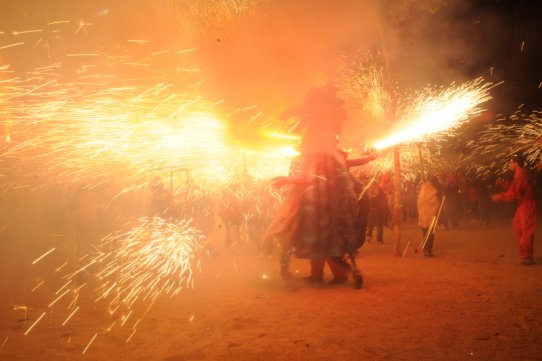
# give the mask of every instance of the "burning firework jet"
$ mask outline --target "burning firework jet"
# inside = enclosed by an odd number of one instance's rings
[[[508,171],[508,165],[506,161],[512,153],[521,153],[525,159],[527,165],[534,166],[540,163],[542,156],[542,113],[539,111],[534,111],[530,114],[525,114],[518,110],[506,119],[500,119],[498,123],[487,126],[480,134],[479,138],[471,141],[467,143],[470,155],[462,160],[466,167],[482,178],[486,178],[491,175],[496,174],[502,174]]]
[[[393,134],[375,143],[375,149],[382,150],[403,143],[411,142],[426,138],[430,135],[434,138],[437,134],[449,133],[465,122],[480,114],[482,110],[478,106],[491,98],[489,92],[494,85],[490,83],[485,83],[482,77],[461,86],[455,86],[436,92],[432,89],[428,89],[420,94],[409,107],[398,109],[398,118],[402,119],[401,124]]]
[[[65,284],[55,292],[53,301],[49,303],[49,308],[62,301],[68,304],[67,311],[62,323],[63,327],[74,318],[81,307],[77,302],[83,298],[83,291],[96,292],[90,295],[97,303],[105,306],[110,319],[114,320],[113,324],[106,328],[107,333],[116,325],[123,327],[131,324],[129,339],[133,336],[142,320],[160,296],[165,295],[174,296],[179,294],[184,288],[193,287],[193,275],[196,270],[200,270],[200,258],[204,249],[204,236],[187,221],[173,222],[157,217],[140,219],[134,228],[109,235],[103,239],[96,252],[81,257],[82,266],[64,276]],[[45,312],[28,328],[25,334],[30,332],[44,316]],[[94,279],[100,284],[94,291],[89,290]],[[42,259],[45,255],[38,258]]]
[[[84,182],[90,184],[99,183],[104,175],[119,173],[127,175],[132,182],[145,183],[145,170],[186,168],[190,165],[187,160],[197,159],[194,155],[200,155],[199,164],[203,163],[202,157],[213,155],[223,151],[225,147],[219,133],[221,125],[209,114],[191,109],[178,116],[176,123],[160,120],[165,115],[158,113],[156,106],[166,106],[162,99],[140,98],[124,88],[124,92],[118,90],[78,101],[69,99],[57,100],[39,99],[39,103],[25,104],[27,108],[32,107],[11,123],[12,139],[3,155],[25,160],[33,166],[37,165],[43,176],[57,183]],[[176,99],[181,104],[188,102]]]
[[[151,178],[186,168],[198,183],[212,190],[232,182],[244,169],[256,179],[268,178],[283,173],[292,155],[281,149],[285,144],[269,144],[266,148],[236,145],[236,140],[231,138],[227,123],[216,116],[215,104],[207,102],[192,91],[187,92],[177,85],[161,83],[150,87],[137,84],[120,87],[103,79],[100,83],[60,84],[55,80],[22,85],[14,81],[7,83],[0,94],[6,105],[2,111],[5,115],[3,123],[8,141],[3,143],[3,158],[17,159],[23,163],[18,175],[22,177],[38,175],[47,180],[41,187],[70,184],[86,184],[90,187],[101,184],[108,178],[122,179],[126,189],[143,189]]]
[[[453,169],[458,165],[450,163],[451,159],[444,157],[444,143],[439,141],[443,137],[443,133],[449,135],[461,124],[478,113],[477,104],[489,99],[488,90],[492,87],[479,79],[459,87],[453,86],[440,92],[427,87],[413,102],[402,96],[395,84],[386,84],[383,68],[378,66],[379,61],[376,56],[367,55],[343,66],[340,82],[342,91],[345,95],[352,94],[360,105],[359,119],[369,119],[368,124],[360,124],[356,127],[365,129],[373,123],[376,127],[372,132],[379,132],[390,123],[390,115],[394,110],[400,119],[404,120],[396,133],[376,143],[377,150],[384,150],[391,146],[400,145],[402,164],[401,177],[412,180],[419,176],[421,167],[428,173],[434,174],[446,168]],[[393,169],[393,155],[389,152],[381,152],[378,158],[364,167],[363,172],[377,174],[387,169]],[[424,164],[419,164],[422,159]],[[428,121],[430,126],[425,125]]]
[[[65,60],[28,71],[26,76],[17,76],[8,65],[0,64],[0,131],[3,139],[0,146],[1,160],[10,163],[5,169],[13,183],[4,187],[32,185],[31,179],[40,179],[42,189],[53,186],[84,185],[87,189],[98,186],[109,180],[122,181],[122,191],[144,189],[152,178],[187,169],[195,182],[211,191],[219,193],[221,187],[227,187],[245,168],[255,180],[283,174],[291,157],[280,149],[284,144],[266,147],[240,146],[231,135],[228,123],[218,111],[219,102],[206,100],[199,91],[199,85],[204,81],[191,55],[198,50],[191,48],[179,51],[164,50],[137,57],[124,55],[116,56],[91,51],[65,55]],[[215,18],[240,15],[258,4],[256,0],[218,0],[196,5],[186,1],[178,6],[191,9],[187,14],[213,12]],[[41,32],[26,32],[27,36],[40,36]],[[130,45],[135,41],[139,47],[144,40],[127,40]],[[60,80],[73,73],[73,81]],[[48,24],[56,26],[66,21],[59,21]],[[162,0],[163,5],[174,3]]]

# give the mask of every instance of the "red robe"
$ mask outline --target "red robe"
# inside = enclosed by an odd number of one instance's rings
[[[517,167],[514,174],[514,178],[509,188],[504,192],[500,194],[501,199],[508,201],[517,200],[517,209],[513,221],[513,228],[515,236],[519,243],[520,255],[520,259],[532,259],[533,253],[533,247],[534,237],[537,221],[537,209],[533,184],[529,179],[525,169],[521,167]]]

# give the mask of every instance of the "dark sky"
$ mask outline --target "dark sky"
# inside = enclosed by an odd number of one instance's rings
[[[542,43],[539,38],[542,30],[542,2],[535,0],[478,0],[465,7],[458,7],[453,15],[464,26],[460,31],[460,36],[467,41],[472,58],[458,59],[455,66],[468,76],[473,76],[483,75],[496,82],[503,81],[505,82],[493,91],[495,110],[507,113],[524,103],[525,109],[540,109],[542,102],[542,90],[540,86],[542,79]],[[490,68],[492,73],[487,74]]]

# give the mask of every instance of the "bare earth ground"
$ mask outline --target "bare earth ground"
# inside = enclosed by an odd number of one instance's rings
[[[518,252],[509,221],[503,220],[482,228],[468,223],[458,230],[439,231],[436,236],[435,258],[430,259],[412,252],[420,238],[420,230],[412,223],[404,224],[403,245],[413,240],[404,258],[392,256],[391,230],[385,229],[385,245],[370,243],[363,246],[358,258],[365,280],[362,290],[354,290],[352,282],[338,286],[310,286],[300,279],[308,273],[308,261],[293,260],[290,268],[297,274],[294,280],[286,282],[279,278],[277,255],[270,259],[258,256],[247,246],[221,247],[223,234],[215,234],[216,256],[205,258],[201,273],[194,278],[194,287],[172,298],[161,298],[151,309],[130,341],[125,342],[132,330],[117,328],[108,333],[105,329],[113,321],[103,317],[103,309],[91,299],[78,300],[82,310],[65,326],[60,325],[66,316],[59,306],[47,314],[27,336],[22,335],[51,302],[53,289],[45,287],[34,293],[29,292],[38,278],[47,278],[62,256],[62,248],[33,267],[32,261],[56,242],[59,235],[43,233],[35,229],[36,225],[19,226],[16,235],[4,226],[0,246],[0,360],[152,360],[175,361],[202,360],[542,360],[542,255],[538,248],[535,254],[536,264],[532,266],[519,266]],[[16,308],[21,305],[29,306],[26,322],[24,311]],[[83,350],[96,333],[98,334],[84,355]]]

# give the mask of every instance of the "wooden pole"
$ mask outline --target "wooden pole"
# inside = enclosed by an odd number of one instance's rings
[[[400,158],[400,152],[398,146],[394,146],[394,200],[392,218],[394,234],[393,239],[393,251],[394,255],[401,256],[401,224],[402,220],[401,203],[401,181]],[[385,43],[381,28],[379,27],[378,31],[379,39],[382,55],[384,69],[384,75],[386,79],[390,78],[391,71],[389,61],[388,51]],[[394,92],[390,89],[390,82],[386,80],[385,85],[389,97],[389,103],[387,107],[389,119],[395,119],[395,109],[396,105],[395,100],[393,97]]]
[[[401,178],[400,155],[399,146],[394,146],[394,192],[393,215],[393,228],[394,232],[393,245],[393,251],[394,255],[401,256],[401,232],[400,232],[402,220],[401,201]]]

